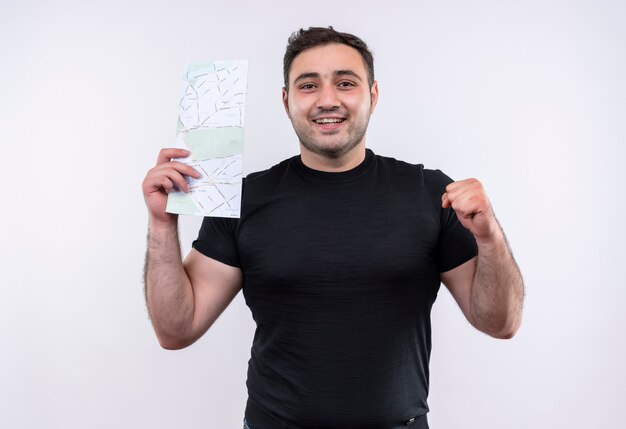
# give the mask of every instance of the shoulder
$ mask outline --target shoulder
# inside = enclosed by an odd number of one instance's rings
[[[396,159],[396,158],[379,155],[375,155],[376,164],[379,169],[387,169],[393,171],[397,173],[416,174],[420,174],[424,169],[424,165],[411,163]]]
[[[243,179],[244,185],[246,187],[258,187],[273,186],[282,180],[289,171],[291,164],[296,157],[291,157],[267,169],[250,173]]]
[[[407,175],[413,175],[417,176],[418,180],[430,189],[442,189],[453,181],[439,169],[430,169],[425,167],[424,164],[418,163],[412,163],[385,156],[376,155],[377,165],[380,170],[388,170],[396,174]]]
[[[431,190],[439,192],[439,191],[443,192],[448,184],[454,182],[451,178],[438,169],[430,170],[432,169],[424,169],[424,177],[425,185]]]
[[[267,169],[250,173],[243,179],[242,192],[242,209],[251,210],[274,200],[279,199],[293,190],[294,186],[298,183],[298,175],[294,173],[294,164],[298,157],[294,156],[283,161]]]
[[[287,169],[289,164],[293,158],[289,158],[267,169],[254,172],[248,174],[245,178],[246,182],[251,182],[261,180],[266,180],[270,179],[274,177]]]

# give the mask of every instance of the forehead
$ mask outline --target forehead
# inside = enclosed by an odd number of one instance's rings
[[[334,43],[308,48],[295,57],[292,63],[289,73],[289,81],[293,83],[293,79],[303,73],[318,73],[323,76],[328,75],[337,70],[351,70],[361,77],[365,82],[367,79],[367,74],[363,58],[357,50],[347,45]]]

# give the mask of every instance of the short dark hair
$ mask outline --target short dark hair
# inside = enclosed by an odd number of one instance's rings
[[[292,33],[288,40],[288,43],[284,57],[283,64],[284,80],[285,88],[289,89],[289,74],[292,62],[298,55],[307,49],[332,43],[337,43],[346,45],[355,49],[359,52],[363,59],[364,64],[367,70],[369,86],[371,87],[374,81],[374,65],[372,52],[370,51],[365,42],[356,36],[348,33],[344,33],[334,30],[331,25],[327,28],[321,27],[311,27],[306,30],[301,28],[299,31]]]

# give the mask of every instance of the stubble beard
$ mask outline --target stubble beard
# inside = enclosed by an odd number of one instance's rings
[[[365,136],[369,120],[370,110],[362,117],[357,118],[357,121],[351,124],[347,130],[347,137],[345,141],[340,143],[327,146],[318,143],[314,136],[314,131],[309,128],[309,124],[300,125],[292,121],[293,128],[302,146],[310,152],[332,159],[337,159],[346,154],[359,145]]]

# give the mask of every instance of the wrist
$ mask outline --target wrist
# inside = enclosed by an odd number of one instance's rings
[[[162,219],[156,218],[152,216],[149,217],[149,225],[148,225],[150,233],[164,233],[177,232],[178,228],[178,215],[170,215],[168,219]]]
[[[490,254],[497,253],[506,252],[507,246],[505,237],[499,225],[497,222],[493,232],[487,236],[479,237],[475,237],[478,248],[480,253],[485,253]]]

